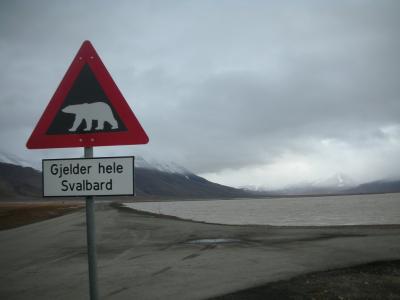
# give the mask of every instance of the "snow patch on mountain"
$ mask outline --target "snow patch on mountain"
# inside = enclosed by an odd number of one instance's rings
[[[324,187],[328,188],[328,187],[340,189],[345,189],[356,186],[356,184],[354,180],[350,177],[345,174],[341,173],[337,173],[330,177],[325,179],[316,181],[311,184],[311,186],[315,187],[324,188]]]
[[[0,162],[26,167],[30,167],[39,170],[37,166],[34,165],[29,161],[14,154],[8,153],[5,152],[0,150]]]
[[[139,168],[141,168],[155,170],[172,174],[189,175],[193,173],[189,171],[185,168],[173,162],[161,162],[154,159],[145,159],[142,157],[137,156],[135,159],[135,166]]]
[[[189,179],[188,175],[192,175],[193,173],[181,166],[173,162],[161,162],[157,160],[153,159],[145,159],[139,156],[135,156],[135,167],[147,169],[156,170],[172,174],[176,174],[185,175]],[[30,167],[39,170],[41,166],[36,166],[29,161],[16,155],[2,151],[0,149],[0,162],[21,166],[26,167]]]
[[[345,174],[341,173],[337,173],[329,177],[324,178],[310,182],[304,182],[293,185],[290,185],[278,190],[274,190],[270,191],[280,194],[297,195],[305,194],[303,195],[312,194],[331,194],[340,193],[344,191],[354,187],[358,185],[353,179]]]

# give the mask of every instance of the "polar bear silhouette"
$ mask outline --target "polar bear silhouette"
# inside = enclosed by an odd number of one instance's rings
[[[113,129],[118,129],[118,123],[114,117],[111,109],[109,105],[103,102],[95,102],[93,103],[85,103],[66,106],[66,107],[62,109],[62,112],[75,115],[75,119],[73,124],[69,131],[71,132],[75,132],[83,121],[87,122],[86,123],[86,128],[84,128],[84,131],[88,131],[92,130],[92,121],[97,120],[98,124],[95,130],[103,130],[105,122],[109,123]]]

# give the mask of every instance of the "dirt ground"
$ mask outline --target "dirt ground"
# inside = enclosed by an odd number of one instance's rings
[[[29,203],[23,202],[9,203],[0,203],[0,230],[9,229],[33,223],[60,216],[83,208],[85,204],[82,202],[61,202],[41,202]]]
[[[319,258],[336,260],[335,253],[342,249],[338,257],[343,259],[352,253],[357,253],[359,243],[363,243],[363,250],[378,247],[378,252],[398,251],[392,242],[385,243],[385,233],[389,239],[396,232],[396,228],[354,228],[340,229],[320,228],[298,229],[221,226],[184,221],[102,207],[97,209],[97,213],[100,236],[99,243],[99,256],[111,274],[119,274],[117,282],[111,282],[116,276],[107,276],[103,268],[103,289],[109,286],[108,295],[116,299],[131,299],[135,294],[139,300],[144,295],[150,296],[145,284],[142,292],[139,285],[131,290],[132,280],[129,274],[134,270],[142,270],[138,280],[149,281],[153,289],[165,292],[164,299],[173,299],[182,293],[182,280],[189,280],[186,284],[190,286],[191,281],[209,287],[211,283],[206,280],[219,270],[227,270],[219,274],[215,274],[213,281],[231,273],[233,280],[241,282],[262,276],[267,278],[269,273],[274,273],[274,260],[279,266],[277,270],[281,272],[287,262],[291,268],[294,264],[289,262],[292,251],[296,252],[298,264],[306,266]],[[37,299],[55,299],[52,294],[62,290],[66,299],[72,299],[66,291],[84,291],[78,294],[86,293],[86,285],[80,286],[83,279],[78,276],[86,272],[86,256],[82,255],[84,246],[79,244],[75,253],[71,247],[78,241],[84,241],[84,230],[76,230],[83,225],[84,211],[54,220],[52,235],[57,235],[58,239],[46,237],[41,242],[40,237],[49,229],[40,227],[33,232],[4,230],[2,234],[11,235],[12,239],[5,237],[3,243],[8,240],[9,246],[3,244],[3,255],[15,255],[21,259],[8,258],[4,261],[19,261],[22,266],[14,266],[13,262],[6,271],[9,282],[3,285],[3,294],[25,297],[24,290],[19,289],[18,285],[25,286],[31,298],[37,293]],[[400,260],[377,262],[346,268],[305,274],[288,280],[277,281],[213,298],[213,300],[298,299],[400,299]],[[84,202],[57,202],[25,203],[0,203],[0,229],[8,229],[64,215],[84,208]],[[237,230],[239,235],[261,243],[258,247],[254,244],[223,245],[212,248],[196,249],[200,246],[179,243],[171,244],[171,241],[185,241],[189,238],[209,238],[214,236],[235,237]],[[66,278],[60,278],[60,286],[54,283],[55,288],[49,284],[48,272],[61,271],[51,278],[56,279],[63,275],[76,274],[77,278],[73,289],[61,290]],[[235,268],[229,269],[230,262],[246,261],[245,265],[238,267],[241,271],[236,274]],[[22,275],[21,270],[40,272],[33,277],[17,277]],[[27,257],[25,250],[34,258],[31,262],[24,262],[23,258]],[[14,251],[21,241],[27,244],[19,250],[20,255]],[[182,278],[178,275],[185,270],[193,275]],[[173,290],[163,289],[157,286],[165,282]],[[191,287],[184,298],[188,299],[195,294]],[[46,241],[52,241],[52,247],[40,246]],[[314,253],[312,260],[306,259],[306,253]],[[353,230],[364,234],[351,235],[347,232]],[[264,261],[266,250],[272,261]],[[113,245],[111,254],[106,252],[108,245]],[[55,263],[53,269],[48,261],[51,257]],[[58,248],[61,252],[60,258],[54,252]],[[327,238],[325,231],[331,232],[332,237]],[[375,255],[378,261],[386,255]],[[206,269],[204,277],[200,277],[202,269]],[[149,248],[152,244],[156,248],[149,252]],[[374,240],[373,244],[367,244],[370,238]],[[399,258],[387,253],[386,257]],[[41,269],[45,275],[40,279]],[[264,269],[262,262],[269,264]],[[117,243],[127,243],[127,247],[121,245]],[[123,284],[124,288],[117,288],[119,284]],[[126,260],[130,254],[134,258]],[[28,236],[34,241],[30,244]],[[112,263],[107,262],[109,255]],[[42,267],[41,259],[46,262]],[[177,286],[174,291],[172,282]],[[318,254],[321,250],[326,254]],[[142,264],[147,267],[140,269]],[[352,243],[352,238],[358,241]],[[60,265],[64,260],[66,265]],[[150,275],[146,277],[147,269]],[[61,236],[58,232],[65,232]],[[274,252],[275,247],[280,250]],[[116,251],[116,256],[111,255]],[[68,265],[71,269],[68,273]]]
[[[386,262],[376,262],[354,267],[314,273],[301,276],[288,280],[271,283],[261,286],[214,298],[212,300],[236,300],[243,299],[250,300],[273,299],[279,299],[283,300],[288,299],[342,299],[400,299],[400,261],[390,261]]]

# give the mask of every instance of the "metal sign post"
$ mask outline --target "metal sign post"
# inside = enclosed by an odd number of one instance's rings
[[[97,261],[96,248],[95,231],[95,227],[94,196],[86,196],[86,212],[87,234],[87,240],[88,262],[89,275],[90,295],[90,300],[98,300],[97,270]],[[93,147],[84,147],[84,158],[93,158]]]

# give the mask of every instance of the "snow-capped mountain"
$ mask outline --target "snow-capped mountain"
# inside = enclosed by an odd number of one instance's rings
[[[312,182],[306,182],[294,185],[288,186],[282,189],[274,191],[273,192],[278,194],[295,195],[305,195],[328,194],[334,194],[341,193],[356,186],[355,181],[345,174],[341,173],[337,173],[332,176]]]
[[[136,195],[143,198],[214,198],[259,197],[265,196],[300,195],[371,193],[400,192],[400,180],[391,180],[393,181],[384,180],[360,185],[356,187],[353,180],[344,174],[336,174],[326,179],[307,184],[292,186],[280,190],[270,191],[261,190],[256,187],[249,186],[245,189],[238,189],[214,183],[192,173],[186,169],[174,163],[162,163],[154,161],[150,162],[137,156],[135,172],[135,185]],[[0,151],[0,201],[16,199],[30,200],[35,199],[41,199],[41,193],[42,177],[41,172],[30,167],[28,161]]]

